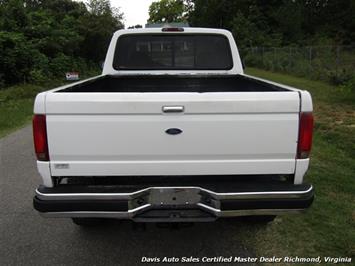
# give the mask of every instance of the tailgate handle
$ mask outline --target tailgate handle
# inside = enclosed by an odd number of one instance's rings
[[[182,133],[183,131],[181,129],[177,128],[170,128],[165,131],[165,132],[170,135],[177,135]]]
[[[184,106],[163,106],[162,109],[163,112],[166,113],[179,113],[184,112]]]

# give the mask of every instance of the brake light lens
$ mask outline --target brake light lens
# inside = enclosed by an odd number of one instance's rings
[[[298,143],[298,147],[297,158],[299,159],[303,159],[308,158],[311,150],[312,144],[313,129],[313,125],[314,121],[312,113],[301,113],[300,116],[299,136]]]
[[[162,28],[162,32],[184,32],[184,28],[178,27],[169,27],[165,28]]]
[[[49,161],[48,145],[47,141],[46,120],[46,116],[44,115],[34,115],[33,120],[33,132],[34,142],[35,152],[38,160],[41,161]]]

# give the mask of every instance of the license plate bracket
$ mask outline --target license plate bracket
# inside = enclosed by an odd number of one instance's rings
[[[190,206],[192,205],[196,206],[201,200],[201,196],[198,189],[192,188],[156,188],[151,190],[148,201],[151,205],[156,206],[174,206],[174,207],[178,206],[182,207],[183,206]]]

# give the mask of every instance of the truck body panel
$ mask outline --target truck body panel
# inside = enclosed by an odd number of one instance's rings
[[[83,175],[147,175],[166,174],[219,174],[254,174],[258,173],[273,174],[289,174],[294,172],[298,132],[299,95],[295,92],[272,92],[260,101],[258,93],[145,93],[83,95],[78,93],[70,96],[63,94],[48,94],[46,103],[48,142],[51,159],[51,171],[54,176]],[[183,113],[163,113],[163,106],[179,106],[184,108]],[[170,128],[177,128],[183,131],[178,135],[170,135],[165,132]],[[68,164],[68,169],[56,168],[57,164]],[[160,171],[159,164],[166,164]]]
[[[49,147],[49,151],[51,155],[51,171],[54,176],[73,175],[147,175],[170,174],[203,174],[216,174],[220,173],[229,174],[289,174],[294,172],[297,143],[298,113],[293,114],[241,114],[185,115],[181,116],[165,115],[113,115],[55,115],[47,116],[47,124]],[[178,135],[170,135],[165,132],[170,128],[177,128],[183,131]],[[67,169],[56,168],[57,164],[68,164]],[[189,164],[188,168],[182,167]]]

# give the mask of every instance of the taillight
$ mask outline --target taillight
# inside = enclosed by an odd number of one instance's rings
[[[41,161],[49,161],[48,145],[47,141],[46,120],[46,116],[44,115],[34,115],[33,120],[33,132],[35,151],[38,160]]]
[[[313,114],[311,113],[301,113],[300,116],[299,137],[298,141],[298,145],[297,158],[299,159],[303,159],[308,158],[310,153],[312,144],[313,126]]]

